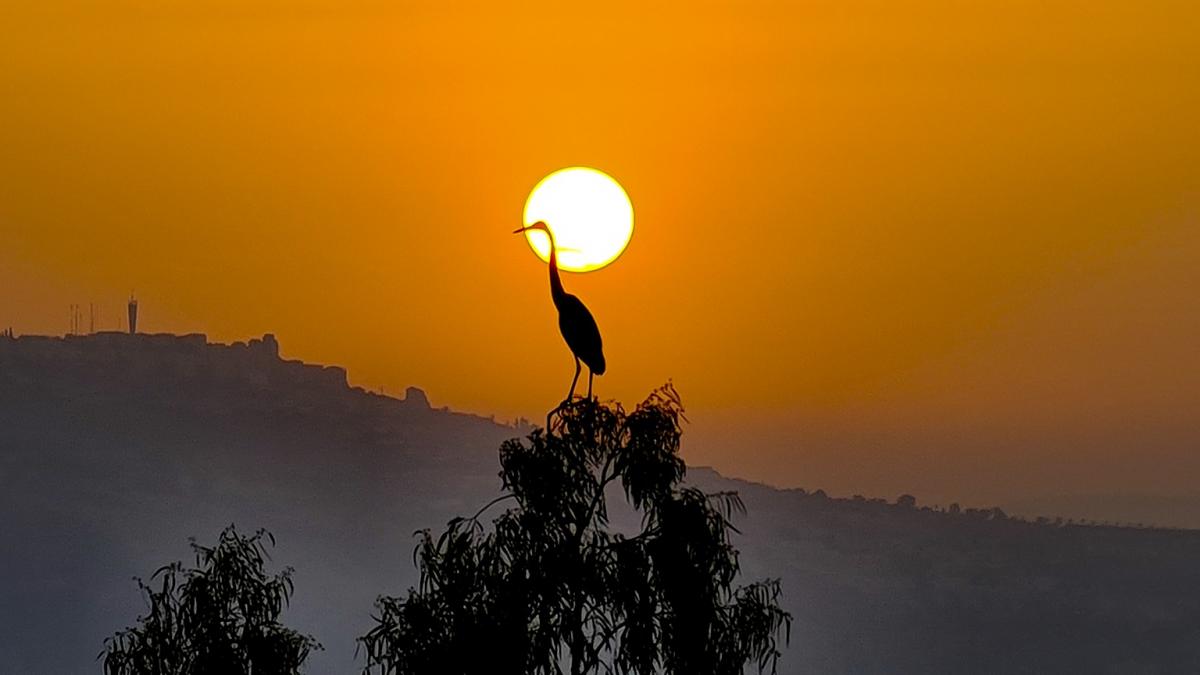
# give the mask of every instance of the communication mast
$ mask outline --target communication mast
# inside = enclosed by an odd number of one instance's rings
[[[128,313],[129,321],[128,325],[130,334],[135,334],[137,331],[137,320],[138,304],[132,292],[128,306]]]

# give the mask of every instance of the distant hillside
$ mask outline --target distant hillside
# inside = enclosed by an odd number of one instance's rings
[[[712,489],[738,489],[750,510],[741,525],[747,572],[752,576],[774,574],[790,581],[792,609],[799,619],[797,650],[807,669],[793,672],[883,673],[1200,673],[1200,532],[1045,524],[1006,518],[1001,510],[966,510],[954,513],[922,508],[911,502],[889,503],[879,499],[834,499],[801,490],[784,491],[722,477],[709,470],[692,469],[688,475],[696,484]]]
[[[288,622],[316,635],[328,649],[313,662],[313,673],[354,672],[353,639],[367,627],[375,595],[399,592],[414,580],[411,532],[475,509],[498,491],[496,448],[520,431],[480,417],[431,408],[419,389],[402,401],[349,387],[343,370],[281,360],[273,337],[232,345],[211,345],[201,336],[103,334],[85,337],[0,339],[0,671],[28,673],[99,672],[94,659],[104,637],[132,620],[142,606],[131,578],[185,555],[188,535],[210,541],[227,522],[272,529],[279,539],[278,562],[296,567],[297,592]],[[688,480],[710,490],[738,489],[748,508],[739,540],[746,577],[782,576],[789,610],[796,616],[792,647],[781,665],[782,673],[1128,673],[1200,673],[1200,532],[1058,525],[1017,521],[992,510],[951,513],[923,508],[914,500],[831,499],[819,491],[784,490],[728,479],[709,469],[693,468]]]
[[[1090,495],[1065,495],[1026,499],[1009,503],[1006,507],[1011,513],[1027,516],[1049,514],[1066,519],[1099,523],[1115,523],[1139,525],[1200,529],[1200,496],[1162,496],[1127,494],[1094,494]]]

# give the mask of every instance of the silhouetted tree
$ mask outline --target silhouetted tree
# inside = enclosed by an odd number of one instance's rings
[[[526,443],[514,438],[500,447],[501,479],[513,506],[486,527],[478,520],[491,503],[473,517],[453,519],[440,537],[423,530],[414,557],[420,568],[420,583],[403,598],[380,597],[375,626],[360,641],[368,662],[363,672],[406,675],[496,673],[668,673],[684,675],[733,675],[749,664],[774,671],[778,657],[777,636],[790,632],[791,616],[779,607],[779,581],[769,580],[734,589],[739,557],[730,540],[732,512],[744,510],[736,493],[707,494],[681,484],[686,469],[679,455],[681,405],[673,387],[660,388],[628,415],[619,405],[602,405],[589,398],[552,411],[550,430],[535,429]],[[605,490],[619,484],[628,503],[641,515],[641,530],[628,536],[611,531]]]
[[[191,541],[197,567],[186,569],[178,562],[163,566],[152,575],[149,585],[137,578],[149,610],[136,624],[106,640],[102,655],[105,675],[287,675],[298,673],[311,650],[322,648],[311,638],[281,625],[277,618],[293,592],[290,567],[271,577],[263,569],[268,556],[265,541],[274,546],[274,538],[263,529],[250,536],[243,536],[231,525],[221,533],[216,547],[203,547]]]

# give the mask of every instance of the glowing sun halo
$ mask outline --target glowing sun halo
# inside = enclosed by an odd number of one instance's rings
[[[526,226],[540,220],[545,222],[553,233],[557,247],[558,264],[561,269],[574,272],[585,272],[599,269],[613,262],[626,248],[633,232],[633,209],[627,194],[615,180],[603,172],[585,167],[572,167],[556,171],[543,178],[532,190],[526,202],[523,219]],[[549,239],[542,231],[527,231],[526,235],[529,245],[543,261],[549,261],[550,247]]]

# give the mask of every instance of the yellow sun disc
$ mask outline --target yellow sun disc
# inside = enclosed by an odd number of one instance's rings
[[[585,167],[572,167],[559,170],[543,178],[532,190],[525,205],[523,220],[526,227],[540,220],[546,222],[555,239],[559,267],[565,271],[584,272],[599,269],[613,262],[626,248],[633,232],[633,211],[631,202],[624,190],[613,178],[598,170]],[[528,244],[543,261],[549,261],[550,241],[543,231],[527,231]]]

